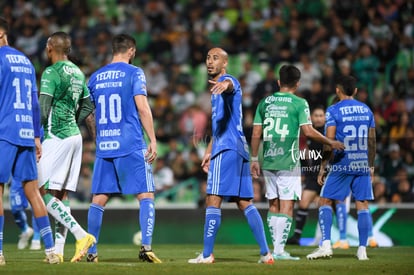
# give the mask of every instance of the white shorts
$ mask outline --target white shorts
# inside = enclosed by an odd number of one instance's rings
[[[279,198],[281,200],[300,200],[302,192],[301,178],[301,174],[300,167],[291,171],[283,170],[263,170],[263,172],[266,188],[266,193],[265,195],[268,200]]]
[[[76,135],[64,139],[60,139],[55,137],[45,140],[42,144],[42,156],[39,162],[38,168],[39,170],[39,187],[40,187],[48,183],[47,189],[54,190],[63,190],[76,191],[79,177],[82,158],[82,135]]]

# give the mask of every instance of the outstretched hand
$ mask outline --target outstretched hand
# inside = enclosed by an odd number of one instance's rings
[[[219,82],[212,80],[208,80],[208,81],[212,86],[210,89],[211,93],[214,94],[221,94],[227,90],[229,89],[229,85],[230,85],[229,81],[223,81]]]

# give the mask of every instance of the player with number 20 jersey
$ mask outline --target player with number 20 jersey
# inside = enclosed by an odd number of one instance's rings
[[[368,155],[368,133],[370,128],[375,128],[375,123],[372,112],[365,104],[354,99],[341,100],[341,101],[327,109],[326,116],[326,127],[335,126],[336,128],[336,134],[335,139],[344,143],[346,147],[344,151],[336,151],[332,161],[331,162],[331,168],[332,172],[336,171],[346,174],[364,175],[369,174]]]

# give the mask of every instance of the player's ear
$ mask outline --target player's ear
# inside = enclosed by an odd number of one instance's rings
[[[356,96],[356,95],[358,91],[358,90],[359,89],[355,88],[353,93],[352,96]]]

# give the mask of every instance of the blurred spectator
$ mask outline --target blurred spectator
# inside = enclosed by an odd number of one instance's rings
[[[190,48],[190,58],[191,66],[194,68],[199,65],[204,63],[205,61],[205,56],[208,50],[209,45],[207,40],[205,36],[204,36],[200,33],[196,32],[198,33],[192,33],[190,36],[190,42],[189,40]]]
[[[195,93],[192,91],[187,83],[183,81],[183,82],[176,83],[175,90],[171,97],[171,103],[173,107],[173,111],[177,114],[181,114],[182,113],[188,108],[195,103]]]
[[[405,138],[407,133],[407,129],[410,125],[408,124],[410,123],[409,116],[408,112],[403,112],[399,114],[398,119],[396,124],[392,125],[389,132],[389,136],[390,142],[395,143],[400,143],[401,140]]]
[[[408,176],[408,177],[412,182],[414,179],[414,153],[411,149],[413,148],[408,148],[410,149],[406,151],[403,157],[403,166],[407,172]],[[413,145],[413,136],[409,137],[406,138],[410,140]]]
[[[380,13],[375,13],[375,14],[372,20],[368,24],[368,28],[371,34],[376,40],[379,39],[390,39],[392,38],[392,34],[391,30],[389,26],[384,20]]]
[[[279,87],[278,86],[275,71],[273,68],[269,68],[266,73],[265,78],[257,84],[256,88],[253,93],[253,102],[252,107],[254,111],[261,99],[277,91]]]
[[[409,68],[407,71],[407,77],[400,80],[396,85],[396,91],[398,96],[402,98],[405,98],[406,106],[408,112],[412,112],[414,109],[414,66],[413,68]]]
[[[337,64],[339,60],[345,59],[349,59],[349,58],[351,55],[351,49],[346,46],[346,44],[342,41],[340,42],[339,42],[338,46],[332,50],[331,55],[332,60]]]
[[[157,32],[162,31],[166,29],[166,22],[169,12],[168,8],[164,1],[158,0],[147,0],[144,8],[144,12],[151,25],[151,30]]]
[[[388,154],[383,161],[382,166],[380,169],[380,176],[385,178],[388,190],[390,190],[392,183],[393,180],[395,180],[395,176],[397,175],[397,171],[402,168],[403,168],[403,163],[400,150],[400,146],[396,143],[392,143],[391,145],[390,143],[388,150]]]
[[[320,80],[319,79],[315,79],[312,83],[310,89],[308,90],[303,91],[302,95],[308,102],[311,111],[314,107],[321,106],[325,108],[327,107],[327,98],[326,100],[327,95],[323,92],[322,88],[322,84]]]
[[[185,144],[189,145],[198,146],[200,142],[203,142],[205,138],[208,122],[208,117],[206,113],[197,105],[193,105],[188,108],[184,111],[179,119],[179,126],[181,139]]]
[[[144,71],[146,72],[146,79],[148,92],[150,96],[158,96],[168,85],[167,78],[163,70],[163,68],[158,62],[152,61],[144,67]]]
[[[244,21],[242,17],[239,17],[235,25],[230,29],[228,33],[229,45],[228,50],[229,54],[236,54],[249,51],[250,47],[250,30],[247,23]]]
[[[131,30],[131,34],[135,39],[137,44],[137,48],[138,52],[142,52],[147,50],[152,38],[150,33],[151,27],[149,20],[138,10],[133,13],[133,20],[130,20],[134,23],[129,27]]]
[[[306,91],[309,92],[312,88],[313,84],[315,81],[319,81],[321,78],[321,72],[317,69],[319,68],[312,63],[311,62],[308,54],[301,54],[300,57],[299,61],[295,64],[297,68],[301,71],[300,85],[298,89],[296,90],[300,93],[302,93]]]
[[[353,51],[357,51],[360,46],[360,45],[364,43],[369,45],[372,49],[376,51],[377,49],[377,44],[376,40],[372,37],[368,27],[363,27],[360,32],[355,31],[355,35],[353,39],[353,45],[352,47]],[[355,20],[354,22],[360,22],[359,20]]]
[[[160,157],[162,158],[158,158],[155,162],[154,173],[154,181],[156,190],[156,194],[170,189],[175,183],[173,170],[167,165],[165,158]]]
[[[171,161],[170,162],[170,166],[173,172],[176,179],[182,181],[182,180],[186,180],[188,177],[188,170],[186,160],[184,157],[184,153],[182,151],[178,151],[176,154],[175,158]]]
[[[151,33],[152,38],[147,48],[148,53],[152,56],[151,57],[155,63],[159,63],[165,65],[169,65],[172,61],[172,46],[170,42],[164,32],[158,31]]]
[[[229,20],[225,15],[224,10],[221,6],[219,8],[211,13],[208,18],[205,26],[207,33],[210,33],[216,31],[220,32],[224,34],[228,32],[231,28],[231,24]]]
[[[353,72],[357,77],[359,87],[364,87],[367,89],[369,96],[371,102],[374,96],[373,93],[379,77],[378,72],[380,66],[380,62],[378,58],[373,53],[371,47],[367,44],[364,43],[360,45],[356,57],[352,65]]]
[[[245,84],[243,87],[243,94],[252,94],[257,85],[262,79],[262,77],[258,71],[253,66],[252,62],[250,60],[246,60],[243,64],[243,68],[244,70],[240,78],[244,78]]]
[[[397,181],[395,181],[395,191],[394,189],[391,195],[391,202],[394,203],[410,202],[414,202],[414,194],[412,190],[412,186],[407,178],[404,178]]]
[[[378,176],[375,176],[373,180],[373,186],[374,198],[374,202],[379,204],[383,204],[387,202],[387,187],[384,179]]]
[[[351,64],[349,60],[345,58],[346,59],[343,59],[339,60],[338,65],[338,73],[341,75],[351,75]]]
[[[329,45],[331,51],[334,51],[340,44],[346,46],[347,49],[352,49],[353,47],[353,43],[350,35],[346,32],[344,28],[340,22],[339,22],[333,26],[333,30],[334,30],[333,36],[330,37]]]

